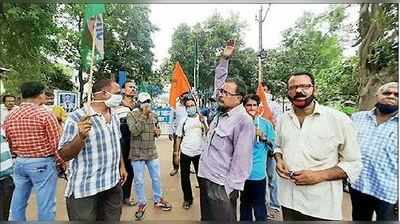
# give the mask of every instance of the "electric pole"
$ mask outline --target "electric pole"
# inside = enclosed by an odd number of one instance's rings
[[[263,12],[263,6],[261,5],[260,7],[258,17],[256,14],[256,21],[258,22],[259,28],[259,44],[258,63],[258,82],[261,83],[262,81],[262,60],[266,58],[266,53],[263,48],[262,45],[262,32],[263,24],[270,9],[271,4],[268,4],[268,8],[266,10],[264,15]]]

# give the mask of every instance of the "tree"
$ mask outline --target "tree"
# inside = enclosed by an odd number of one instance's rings
[[[353,99],[356,94],[356,83],[353,78],[355,63],[355,59],[346,59],[343,55],[341,41],[343,33],[343,21],[346,17],[345,12],[345,7],[342,6],[330,8],[327,12],[317,15],[307,12],[302,17],[297,20],[295,25],[283,32],[283,40],[281,46],[267,51],[267,59],[264,65],[264,79],[273,83],[272,88],[272,92],[282,97],[286,97],[286,90],[282,90],[285,86],[285,82],[290,74],[296,72],[308,72],[314,75],[316,79],[317,88],[319,89],[318,100],[321,102],[331,102],[335,101],[342,102],[349,99]]]
[[[48,80],[45,75],[54,70],[55,58],[57,56],[58,46],[57,36],[61,30],[57,26],[55,21],[59,11],[57,5],[53,4],[39,4],[2,2],[2,11],[0,15],[0,65],[11,69],[9,76],[5,83],[7,90],[14,93],[18,93],[18,86],[23,82],[27,80],[40,80],[45,82]]]
[[[179,61],[193,87],[194,60],[194,44],[197,39],[199,51],[198,53],[199,61],[199,85],[198,92],[201,97],[207,97],[212,95],[215,70],[219,57],[219,51],[223,49],[228,39],[235,39],[237,49],[235,55],[230,63],[229,72],[229,77],[239,77],[246,81],[247,87],[255,89],[256,69],[257,60],[255,51],[251,49],[244,49],[243,46],[242,34],[246,25],[239,19],[238,15],[232,15],[226,18],[222,17],[220,14],[216,13],[203,22],[198,23],[191,27],[186,24],[180,24],[176,29],[172,37],[172,44],[169,50],[170,57],[167,62],[162,65],[162,74],[170,76],[173,66],[177,62]]]
[[[398,80],[398,38],[399,26],[398,22],[399,4],[379,3],[381,4],[360,4],[360,11],[358,28],[359,36],[358,41],[355,46],[359,45],[359,65],[357,78],[359,83],[359,106],[360,110],[369,110],[375,105],[375,94],[380,85],[387,82]]]

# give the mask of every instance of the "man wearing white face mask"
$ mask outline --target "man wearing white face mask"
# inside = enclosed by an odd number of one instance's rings
[[[80,221],[120,221],[122,202],[122,186],[126,180],[127,174],[121,154],[120,139],[121,136],[119,127],[120,123],[117,114],[111,109],[121,104],[120,86],[115,82],[111,80],[100,80],[95,82],[92,89],[93,93],[93,99],[92,103],[71,113],[70,114],[65,124],[64,132],[59,144],[59,154],[64,161],[69,161],[68,180],[65,192],[66,202],[69,219],[71,221],[79,220]]]
[[[138,95],[138,101],[140,108],[127,114],[127,122],[131,135],[130,149],[129,158],[132,164],[134,175],[134,182],[138,208],[135,214],[137,220],[142,220],[147,206],[144,185],[144,176],[145,166],[147,166],[152,181],[153,197],[154,206],[159,208],[164,211],[170,211],[172,207],[167,201],[162,198],[162,193],[160,179],[160,163],[158,158],[158,154],[156,149],[155,138],[160,136],[160,129],[158,125],[158,121],[156,115],[151,110],[151,98],[149,94],[145,92],[143,92]]]

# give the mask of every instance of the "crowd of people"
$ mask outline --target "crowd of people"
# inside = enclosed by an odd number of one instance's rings
[[[191,209],[194,199],[190,177],[193,165],[200,191],[201,221],[264,221],[280,213],[284,221],[342,220],[343,180],[347,180],[350,184],[353,220],[372,220],[374,211],[378,220],[397,220],[398,186],[398,82],[392,82],[382,85],[376,92],[376,106],[368,111],[357,112],[350,117],[341,112],[321,104],[315,99],[317,86],[312,74],[305,72],[290,74],[287,80],[287,96],[292,105],[292,110],[283,112],[269,100],[274,117],[269,121],[258,114],[261,101],[258,95],[248,93],[242,80],[227,78],[229,62],[234,52],[227,49],[222,56],[216,70],[215,94],[212,106],[204,113],[200,112],[197,97],[190,92],[182,94],[176,107],[171,111],[170,139],[173,143],[171,177],[179,172],[182,191],[182,208]],[[172,205],[164,198],[160,174],[160,164],[156,141],[161,132],[157,117],[152,108],[152,97],[146,92],[136,93],[135,81],[127,81],[121,88],[114,80],[100,79],[93,84],[93,98],[91,102],[67,115],[51,105],[52,96],[40,82],[32,81],[23,83],[20,89],[23,101],[19,106],[15,106],[15,97],[10,95],[3,96],[7,114],[2,116],[1,134],[0,183],[0,220],[25,221],[27,204],[32,190],[37,194],[38,221],[53,221],[55,216],[57,178],[61,177],[67,180],[65,192],[67,212],[70,221],[120,221],[122,205],[137,206],[135,220],[144,220],[147,203],[145,195],[145,167],[147,167],[152,185],[153,205],[163,211],[172,211]],[[264,91],[269,95],[270,88],[264,82]],[[239,218],[236,212],[239,202]],[[130,194],[134,190],[136,199]]]

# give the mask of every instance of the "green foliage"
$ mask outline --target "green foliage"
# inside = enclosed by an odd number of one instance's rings
[[[254,88],[256,81],[256,64],[257,66],[256,53],[251,49],[242,49],[243,44],[242,35],[245,25],[236,14],[226,18],[222,17],[220,14],[216,13],[204,21],[191,27],[186,24],[180,24],[176,29],[172,37],[172,45],[169,50],[170,56],[169,60],[162,65],[161,74],[170,78],[172,73],[173,67],[177,61],[181,64],[193,87],[194,59],[194,50],[195,40],[197,39],[199,51],[199,94],[202,96],[208,95],[212,92],[215,72],[215,68],[218,62],[219,52],[225,45],[227,40],[232,39],[236,40],[236,51],[230,65],[229,72],[229,77],[240,77],[246,82],[248,89]]]
[[[283,32],[283,41],[279,48],[269,50],[267,59],[263,70],[264,79],[272,83],[272,92],[276,95],[283,97],[286,95],[285,84],[288,77],[291,73],[302,71],[312,73],[315,77],[318,90],[318,100],[322,102],[337,101],[342,102],[348,99],[352,99],[356,96],[357,86],[354,77],[355,67],[357,63],[355,59],[345,59],[340,41],[340,31],[342,23],[345,18],[344,8],[340,6],[334,8],[330,8],[328,12],[320,15],[315,15],[310,13],[306,13],[296,22],[295,26],[290,28]]]

